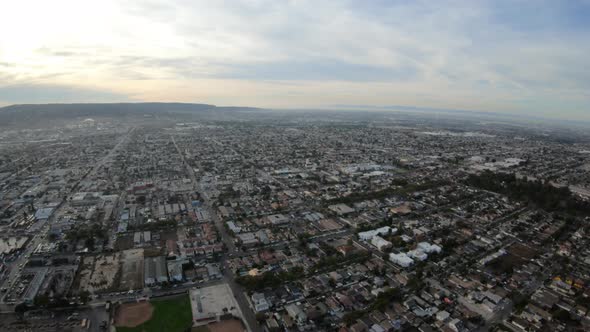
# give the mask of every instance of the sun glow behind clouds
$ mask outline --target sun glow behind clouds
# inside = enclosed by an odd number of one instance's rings
[[[590,10],[583,2],[558,3],[553,1],[532,4],[497,1],[434,3],[430,2],[350,1],[224,1],[152,0],[130,1],[19,0],[0,2],[0,88],[17,85],[38,92],[40,86],[54,85],[66,89],[85,89],[107,92],[98,95],[101,101],[110,94],[117,99],[186,101],[278,107],[310,107],[343,104],[404,104],[416,106],[463,108],[536,114],[581,117],[589,115],[590,64],[588,58],[589,23],[582,19]],[[56,88],[51,90],[56,99],[45,93],[48,102],[64,99]],[[15,97],[0,103],[29,101]]]

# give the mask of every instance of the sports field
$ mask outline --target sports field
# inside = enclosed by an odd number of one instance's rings
[[[183,295],[178,297],[161,300],[157,300],[149,301],[153,309],[150,319],[134,327],[129,326],[128,322],[120,322],[120,325],[126,325],[128,326],[120,326],[116,322],[117,328],[117,332],[158,332],[162,331],[177,332],[183,332],[192,325],[192,315],[190,301],[188,295]],[[119,315],[125,317],[125,312]],[[126,308],[121,309],[126,310]]]

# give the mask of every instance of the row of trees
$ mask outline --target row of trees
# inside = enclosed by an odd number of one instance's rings
[[[366,310],[359,310],[350,312],[344,315],[343,320],[347,326],[354,324],[356,320],[363,317],[369,313],[376,310],[383,312],[393,302],[402,300],[402,291],[398,288],[391,288],[387,290],[380,293],[376,297]]]
[[[353,203],[366,200],[381,199],[397,195],[400,196],[404,196],[413,193],[417,191],[421,191],[438,187],[449,184],[449,181],[437,180],[427,181],[423,183],[409,183],[403,180],[394,181],[391,187],[376,191],[368,192],[356,192],[344,197],[335,198],[329,201],[330,204],[345,203]]]
[[[96,243],[96,239],[103,241],[107,238],[108,234],[105,228],[98,224],[99,223],[95,223],[90,226],[84,226],[73,229],[66,233],[66,240],[73,242],[77,242],[84,239],[85,244],[90,250],[94,250],[94,247]]]
[[[129,225],[128,228],[129,231],[153,231],[163,229],[175,228],[178,224],[177,220],[172,219],[168,219],[166,220],[160,220],[153,222],[147,223],[143,223],[139,225]]]
[[[36,296],[33,301],[33,305],[28,305],[25,303],[20,303],[15,306],[15,312],[21,319],[26,311],[42,308],[52,309],[54,308],[58,308],[75,307],[81,304],[83,305],[89,302],[91,294],[87,291],[82,291],[79,295],[79,302],[75,302],[73,303],[68,299],[64,297],[53,298],[46,294],[41,294]]]
[[[518,178],[515,174],[501,173],[495,173],[488,170],[477,175],[470,175],[466,181],[469,185],[483,189],[503,194],[513,199],[527,203],[550,212],[562,212],[574,215],[582,216],[586,216],[590,215],[590,204],[575,197],[567,187],[558,187],[550,183],[539,180],[529,180],[525,178]]]
[[[249,291],[258,291],[268,287],[271,288],[277,287],[286,282],[290,282],[298,280],[305,277],[306,273],[302,267],[295,267],[287,271],[282,271],[277,273],[273,272],[267,272],[261,275],[255,276],[249,276],[249,275],[237,277],[235,281]],[[310,271],[314,273],[321,271],[331,270],[344,263],[351,263],[357,261],[364,261],[371,257],[371,253],[363,252],[356,252],[345,256],[337,254],[326,256],[321,258]]]
[[[269,288],[273,288],[277,287],[286,282],[294,281],[304,277],[305,273],[302,267],[294,267],[288,271],[284,271],[276,273],[272,272],[267,272],[257,276],[241,276],[236,278],[236,282],[242,286],[249,291],[258,291],[268,287]]]

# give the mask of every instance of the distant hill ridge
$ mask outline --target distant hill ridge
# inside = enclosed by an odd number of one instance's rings
[[[37,122],[43,118],[60,119],[80,117],[94,117],[98,116],[117,117],[136,114],[182,113],[208,112],[253,110],[257,108],[239,107],[226,107],[207,104],[187,103],[147,102],[140,102],[138,103],[74,103],[30,104],[16,104],[0,108],[0,125],[7,126],[24,122]]]
[[[182,103],[148,102],[144,103],[61,103],[39,104],[16,104],[0,108],[0,112],[5,112],[16,111],[20,112],[25,111],[92,111],[92,112],[100,110],[101,111],[138,111],[161,110],[164,108],[171,110],[201,110],[215,108],[215,105],[204,104]]]

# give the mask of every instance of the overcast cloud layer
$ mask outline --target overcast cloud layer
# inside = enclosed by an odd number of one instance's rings
[[[397,1],[393,0],[359,1],[300,1],[260,0],[244,1],[146,0],[138,1],[20,0],[0,2],[0,104],[36,102],[175,101],[282,108],[323,107],[334,105],[399,105],[491,111],[590,120],[590,1]]]

